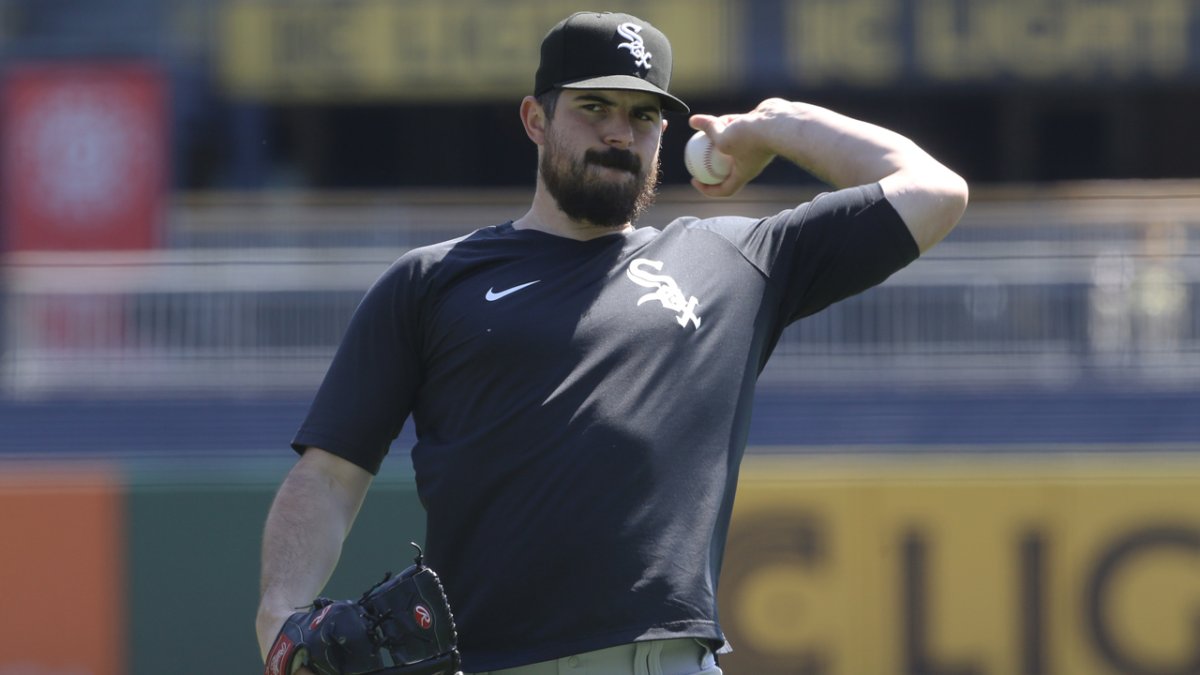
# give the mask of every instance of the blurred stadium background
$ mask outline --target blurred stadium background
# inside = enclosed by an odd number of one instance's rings
[[[764,376],[726,564],[721,608],[735,648],[726,672],[825,675],[1182,675],[1200,670],[1200,336],[1200,2],[1193,0],[667,0],[584,4],[545,0],[0,0],[0,592],[9,604],[0,621],[0,673],[7,675],[138,675],[254,672],[259,666],[253,633],[259,530],[274,488],[292,460],[287,446],[361,292],[402,251],[521,215],[531,193],[535,155],[515,112],[531,85],[538,43],[548,26],[575,9],[634,10],[673,38],[678,92],[699,112],[739,112],[772,95],[809,100],[908,134],[972,181],[972,204],[960,227],[927,257],[878,288],[791,328]],[[405,456],[412,432],[406,428],[369,499],[328,593],[348,598],[383,572],[403,566],[424,529]],[[686,122],[676,119],[665,140],[662,196],[642,225],[664,223],[676,214],[771,213],[816,194],[823,187],[796,169],[777,164],[735,201],[707,202],[688,189],[681,158]]]

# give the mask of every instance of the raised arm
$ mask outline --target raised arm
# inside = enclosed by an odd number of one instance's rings
[[[285,619],[300,607],[308,605],[318,596],[335,568],[344,542],[372,480],[371,474],[351,462],[320,449],[309,447],[286,477],[277,493],[267,517],[262,547],[261,598],[256,623],[259,645],[264,660]]]
[[[922,253],[938,242],[956,225],[967,205],[968,189],[964,180],[908,139],[895,132],[814,105],[769,98],[748,113],[722,116],[694,115],[689,119],[692,127],[706,132],[720,151],[734,158],[731,175],[719,185],[705,185],[693,180],[694,187],[709,196],[720,197],[733,195],[757,176],[777,156],[790,161],[836,189],[879,182],[887,198],[909,228]]]

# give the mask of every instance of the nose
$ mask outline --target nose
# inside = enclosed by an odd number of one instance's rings
[[[613,116],[605,130],[605,143],[611,146],[626,150],[633,146],[634,139],[634,134],[633,127],[630,121],[623,116]]]

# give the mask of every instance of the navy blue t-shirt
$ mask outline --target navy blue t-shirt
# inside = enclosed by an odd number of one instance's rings
[[[357,311],[293,446],[323,448],[375,473],[409,415],[418,439],[411,452],[419,496],[427,512],[426,560],[442,576],[458,625],[465,671],[497,670],[644,639],[691,637],[724,643],[717,615],[717,584],[740,463],[747,438],[755,382],[786,325],[885,280],[918,256],[917,244],[877,184],[822,194],[811,202],[767,218],[677,219],[660,230],[647,227],[583,242],[503,224],[404,254],[370,289]]]

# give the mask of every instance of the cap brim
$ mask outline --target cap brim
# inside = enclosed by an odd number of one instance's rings
[[[683,113],[690,113],[690,109],[684,102],[643,79],[628,75],[609,75],[570,82],[556,84],[556,88],[569,89],[605,89],[643,91],[655,94],[660,97],[664,110]]]

